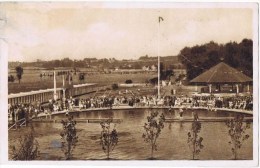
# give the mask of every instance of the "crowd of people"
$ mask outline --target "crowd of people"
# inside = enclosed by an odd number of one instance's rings
[[[33,103],[9,105],[8,112],[9,116],[13,122],[24,118],[28,118],[37,117],[38,113],[43,113],[50,114],[56,111],[68,111],[89,109],[98,108],[110,108],[123,106],[142,107],[167,107],[171,108],[175,107],[180,108],[206,107],[209,110],[213,110],[217,108],[241,109],[244,110],[253,110],[253,97],[251,96],[220,97],[208,96],[166,96],[159,98],[155,95],[143,96],[138,96],[132,95],[130,96],[101,96],[85,98],[81,99],[72,97],[65,99],[57,101],[51,100],[46,104],[42,104],[38,101]]]
[[[44,111],[44,109],[42,105],[38,102],[34,103],[25,103],[10,105],[9,103],[8,108],[8,117],[11,118],[12,123],[19,121],[24,122],[21,120],[26,119],[28,122],[29,118],[31,118],[38,115],[39,113]]]
[[[198,96],[195,96],[191,97],[177,98],[176,104],[181,105],[186,104],[184,103],[190,104],[190,107],[206,107],[210,110],[212,110],[216,108],[220,108],[237,109],[248,110],[252,111],[253,109],[253,97],[251,96],[241,96],[223,97],[206,96],[204,97]]]

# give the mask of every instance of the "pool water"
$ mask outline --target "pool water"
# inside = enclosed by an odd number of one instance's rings
[[[84,118],[93,119],[100,119],[113,117],[122,120],[122,122],[115,124],[119,138],[118,144],[110,155],[111,158],[117,160],[145,160],[150,158],[151,148],[148,144],[144,142],[142,135],[144,132],[144,123],[147,122],[147,117],[150,113],[151,109],[135,109],[131,110],[111,110],[79,112],[72,113],[75,119],[80,119]],[[191,129],[191,122],[178,122],[166,122],[164,127],[157,141],[158,146],[158,150],[154,152],[154,157],[159,160],[188,160],[192,159],[192,153],[187,143],[187,134]],[[203,137],[203,143],[204,147],[201,151],[198,158],[201,160],[229,160],[233,158],[231,147],[228,143],[230,140],[228,133],[228,128],[225,124],[225,122],[201,122],[202,127],[199,136]],[[73,160],[94,160],[105,159],[106,155],[102,150],[100,144],[100,137],[101,127],[99,123],[86,123],[78,122],[76,126],[78,133],[78,142],[73,152]],[[59,145],[60,141],[60,137],[59,133],[62,129],[62,124],[58,122],[54,123],[35,122],[33,124],[36,131],[36,137],[40,147],[40,155],[39,160],[63,160],[64,156]],[[238,159],[247,160],[253,159],[253,136],[252,122],[250,129],[246,129],[246,133],[250,135],[249,139],[244,142],[238,154]],[[235,116],[235,113],[229,112],[217,111],[197,110],[199,117],[218,117],[231,117]],[[178,110],[167,111],[169,109],[157,109],[158,113],[163,113],[167,119],[178,119],[179,115]],[[14,142],[15,138],[19,133],[12,131],[9,134],[9,144]],[[183,119],[192,117],[192,110],[184,110]],[[52,117],[57,120],[66,118],[64,114],[54,116]],[[244,115],[247,117],[252,117],[252,115]],[[27,128],[23,128],[20,133]]]

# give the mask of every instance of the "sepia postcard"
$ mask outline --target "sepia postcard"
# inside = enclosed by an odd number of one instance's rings
[[[201,166],[256,167],[259,163],[259,89],[258,23],[259,17],[259,7],[257,2],[233,2],[229,3],[203,2],[199,3],[155,2],[92,2],[88,1],[76,2],[23,2],[0,2],[0,11],[1,111],[0,115],[1,123],[0,131],[1,135],[0,164],[7,165],[54,165],[122,166],[178,166],[197,167]]]

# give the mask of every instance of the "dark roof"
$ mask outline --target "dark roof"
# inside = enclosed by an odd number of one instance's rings
[[[241,72],[222,62],[220,62],[220,63],[213,67],[208,70],[190,81],[190,82],[195,83],[243,83],[252,81],[252,79]]]

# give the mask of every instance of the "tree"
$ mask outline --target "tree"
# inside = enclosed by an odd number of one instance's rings
[[[163,62],[160,62],[160,78],[162,78],[164,74],[164,66]]]
[[[73,120],[73,116],[68,116],[68,119],[64,121],[63,119],[61,122],[63,126],[63,130],[60,134],[62,141],[62,148],[61,148],[65,155],[66,160],[70,160],[72,156],[72,152],[75,147],[77,142],[78,142],[78,138],[76,128],[76,121]]]
[[[102,148],[102,149],[106,155],[107,159],[110,159],[110,152],[112,152],[117,144],[118,142],[118,134],[115,128],[115,124],[113,130],[111,131],[110,127],[112,120],[113,119],[110,119],[106,121],[100,123],[102,129],[100,139],[100,144]]]
[[[164,127],[165,118],[163,114],[163,113],[159,116],[158,117],[159,113],[157,112],[151,112],[149,117],[148,115],[147,118],[147,123],[144,124],[144,127],[145,133],[143,133],[142,137],[143,137],[145,142],[148,143],[151,147],[151,158],[149,159],[154,159],[153,154],[154,154],[154,150],[157,151],[158,149],[157,140],[161,132]]]
[[[18,143],[19,142],[17,146],[13,145],[11,146],[11,150],[12,160],[34,160],[38,157],[39,151],[38,152],[39,146],[39,145],[36,139],[35,138],[35,133],[33,127],[31,127],[29,134],[25,134],[25,135],[17,139]]]
[[[199,137],[198,133],[200,132],[201,128],[201,124],[198,120],[198,116],[196,112],[194,112],[193,115],[193,120],[192,125],[191,132],[188,132],[188,140],[187,142],[192,152],[192,159],[194,160],[199,154],[201,150],[204,146],[202,144],[203,138],[201,137]]]
[[[126,84],[130,84],[133,83],[131,79],[129,79],[125,81]]]
[[[68,58],[65,58],[61,60],[61,65],[64,67],[73,67],[73,60],[72,60]]]
[[[219,56],[218,51],[214,50],[213,50],[209,52],[208,55],[208,59],[209,60],[205,61],[205,67],[208,69],[215,65],[217,64],[215,63],[218,63],[220,59]]]
[[[141,56],[140,55],[139,60],[147,60],[149,58],[148,55],[144,55],[146,56]]]
[[[225,62],[231,66],[240,70],[247,75],[252,77],[253,73],[253,41],[249,39],[243,39],[239,44],[236,42],[231,42],[224,44],[218,44],[212,41],[206,44],[193,46],[194,47],[186,47],[181,50],[178,56],[180,60],[187,68],[187,76],[188,80],[195,78],[203,72],[222,61],[221,58],[224,58],[223,62]]]
[[[237,47],[239,47],[237,43],[235,42],[229,42],[231,43],[227,43],[225,46],[225,52],[226,52],[224,61],[228,63],[227,64],[231,65],[233,67],[238,68],[239,64],[238,57],[239,48]]]
[[[174,75],[174,73],[172,69],[168,69],[168,70],[163,71],[163,73],[161,77],[162,80],[170,80],[170,77]]]
[[[231,148],[233,156],[236,161],[238,153],[239,150],[242,146],[243,142],[249,138],[249,135],[245,133],[245,130],[250,128],[250,124],[248,121],[245,125],[243,122],[244,116],[240,114],[237,115],[233,118],[235,119],[228,120],[226,123],[226,124],[228,127],[229,128],[228,133],[231,139],[228,143],[232,146]]]
[[[182,80],[183,80],[183,78],[187,75],[181,74],[179,74],[176,79],[176,82],[178,82]]]
[[[239,44],[240,52],[239,50],[240,56],[240,61],[239,61],[241,64],[241,70],[247,75],[251,77],[253,77],[253,65],[252,67],[253,59],[253,41],[248,39],[243,39],[241,43]]]
[[[153,77],[155,78],[149,79],[149,82],[154,85],[158,83],[158,77]]]
[[[14,76],[13,75],[9,75],[8,78],[8,82],[14,82],[15,80]]]
[[[19,85],[20,83],[21,78],[22,79],[23,72],[23,68],[20,66],[18,66],[14,69],[16,69],[16,74],[19,81]]]

